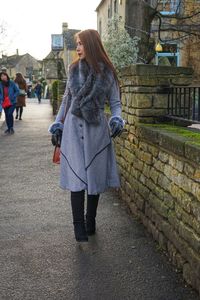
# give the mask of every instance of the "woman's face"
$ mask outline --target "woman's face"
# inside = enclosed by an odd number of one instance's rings
[[[6,82],[7,81],[8,81],[7,75],[3,74],[1,74],[1,80]]]
[[[76,46],[76,51],[80,59],[84,59],[85,58],[85,54],[84,47],[79,37],[78,37],[76,41],[77,47]]]

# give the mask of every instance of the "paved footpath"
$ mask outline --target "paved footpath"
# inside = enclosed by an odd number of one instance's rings
[[[180,274],[177,274],[164,255],[157,249],[156,245],[143,227],[128,212],[127,208],[117,197],[114,193],[109,192],[102,195],[100,202],[97,221],[98,225],[96,237],[90,237],[88,246],[81,247],[74,241],[69,194],[61,190],[58,185],[59,167],[51,162],[53,149],[47,129],[52,120],[50,104],[45,99],[41,104],[29,99],[27,106],[24,110],[23,120],[14,122],[16,133],[11,136],[4,136],[2,127],[0,131],[0,300],[101,300],[121,300],[125,299],[140,300],[195,300],[199,299],[196,293],[185,285]]]

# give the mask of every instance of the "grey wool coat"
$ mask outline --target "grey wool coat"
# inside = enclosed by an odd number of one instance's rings
[[[103,192],[110,187],[119,187],[120,183],[113,146],[110,134],[109,125],[104,113],[104,108],[106,99],[109,102],[112,116],[121,116],[121,105],[119,89],[112,72],[107,70],[105,80],[96,80],[101,86],[96,88],[102,91],[98,100],[98,104],[100,108],[99,115],[101,121],[97,124],[92,124],[87,122],[83,117],[79,117],[72,113],[73,101],[75,101],[76,95],[78,91],[84,85],[85,79],[84,69],[80,60],[75,70],[70,70],[68,80],[62,102],[56,118],[55,123],[64,122],[61,147],[61,169],[60,184],[61,188],[70,190],[71,191],[77,191],[86,190],[88,194],[98,194]]]

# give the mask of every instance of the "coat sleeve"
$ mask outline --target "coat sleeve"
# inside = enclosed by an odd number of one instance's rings
[[[13,94],[14,99],[16,99],[20,92],[19,89],[18,85],[14,82],[13,81],[13,86],[14,96]]]
[[[121,105],[120,92],[119,87],[115,79],[113,77],[113,82],[110,90],[110,94],[108,98],[109,104],[110,105],[111,113],[112,117],[116,116],[121,117]]]
[[[68,84],[69,80],[66,85],[65,91],[62,99],[62,103],[61,104],[57,115],[54,123],[51,124],[48,130],[49,132],[53,134],[57,129],[63,130],[63,126],[65,118],[71,104],[71,98],[72,98]]]
[[[64,122],[64,120],[71,104],[71,95],[70,90],[67,82],[64,94],[62,100],[62,102],[59,109],[58,113],[56,117],[55,122]]]
[[[111,117],[108,122],[108,123],[111,129],[112,132],[113,130],[112,131],[113,124],[118,133],[116,136],[121,132],[124,127],[125,123],[125,119],[124,121],[121,116],[122,112],[121,106],[120,89],[118,84],[114,78],[113,76],[112,85],[110,91],[110,95],[109,100],[111,112]],[[113,138],[114,136],[114,131],[113,133]]]

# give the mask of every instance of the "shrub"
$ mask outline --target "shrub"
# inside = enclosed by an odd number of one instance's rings
[[[51,102],[53,109],[53,114],[54,116],[57,112],[58,108],[58,85],[59,83],[57,79],[56,82],[55,80],[52,84],[51,91]]]
[[[115,17],[108,22],[107,30],[103,38],[103,43],[108,54],[111,60],[117,71],[126,66],[136,63],[138,56],[139,49],[138,44],[139,39],[137,36],[132,38],[128,33],[124,27],[124,23],[122,21],[119,16],[116,15]]]

